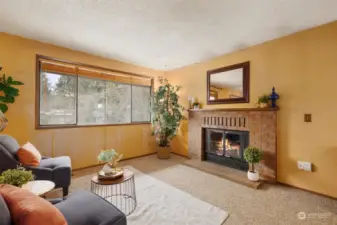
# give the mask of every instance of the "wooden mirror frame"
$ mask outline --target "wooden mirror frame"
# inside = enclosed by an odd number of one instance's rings
[[[244,103],[249,103],[249,88],[250,68],[250,62],[248,61],[246,62],[245,62],[228,66],[215,69],[207,71],[207,104],[225,104]],[[243,97],[237,98],[218,99],[214,100],[210,100],[210,79],[212,74],[238,69],[239,69],[242,68],[243,70]]]

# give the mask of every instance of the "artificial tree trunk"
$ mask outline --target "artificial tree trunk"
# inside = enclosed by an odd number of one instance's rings
[[[254,163],[251,163],[251,171],[249,171],[255,173],[255,168]]]

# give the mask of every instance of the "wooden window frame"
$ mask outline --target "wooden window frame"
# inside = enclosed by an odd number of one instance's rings
[[[78,78],[76,82],[77,87],[76,94],[76,124],[44,125],[40,125],[40,87],[41,65],[41,61],[45,60],[57,63],[70,65],[76,67],[83,67],[94,70],[103,71],[107,73],[111,73],[123,75],[131,78],[140,79],[150,79],[150,86],[138,84],[134,84],[130,83],[131,87],[131,93],[132,91],[132,86],[145,86],[150,87],[152,97],[154,90],[154,77],[133,73],[101,67],[87,64],[83,63],[74,62],[47,56],[36,54],[36,74],[35,79],[36,77],[35,100],[35,129],[57,129],[70,128],[93,127],[118,126],[140,125],[145,124],[151,124],[151,121],[141,122],[132,122],[132,106],[131,109],[131,123],[109,124],[98,124],[82,125],[78,125],[78,96],[77,98],[78,92]],[[84,77],[100,79],[100,78],[93,76],[82,76]],[[77,74],[71,74],[74,76],[81,77],[81,75]],[[132,103],[132,95],[131,97],[131,105]],[[111,78],[110,81],[114,81]],[[108,78],[104,80],[109,80]]]

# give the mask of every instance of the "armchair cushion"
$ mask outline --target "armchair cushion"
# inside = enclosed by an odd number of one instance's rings
[[[17,167],[18,165],[18,163],[16,153],[20,147],[16,140],[10,136],[6,135],[0,135],[0,172],[9,169],[13,169]]]
[[[9,153],[13,156],[15,156],[20,147],[18,143],[15,139],[10,136],[6,135],[0,135],[0,145],[2,145],[6,150]]]
[[[42,168],[39,166],[40,167],[25,166],[26,169],[32,171],[35,177],[33,178],[36,180],[48,180],[53,181],[53,176],[52,171],[53,173],[52,169],[48,168]]]
[[[56,187],[66,187],[70,185],[71,175],[71,161],[69,157],[67,156],[63,156],[59,157],[42,159],[38,168],[36,169],[42,169],[51,170],[52,172],[52,178],[53,182],[55,182]]]
[[[49,158],[45,158],[41,160],[40,165],[39,167],[44,168],[48,168],[53,170],[55,169],[71,167],[71,162],[69,157],[67,156],[59,156],[61,157]]]
[[[62,202],[55,205],[62,213],[66,219],[69,225],[126,225],[126,218],[124,214],[111,204],[105,200],[98,196],[90,192],[86,191],[78,191],[71,194],[67,199]]]

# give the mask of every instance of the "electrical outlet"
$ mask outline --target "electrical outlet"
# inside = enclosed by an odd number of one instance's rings
[[[297,161],[297,165],[299,170],[302,170],[311,172],[312,170],[312,163],[308,162],[301,161]]]
[[[304,114],[304,122],[310,123],[311,121],[312,123],[312,115],[310,114]]]

